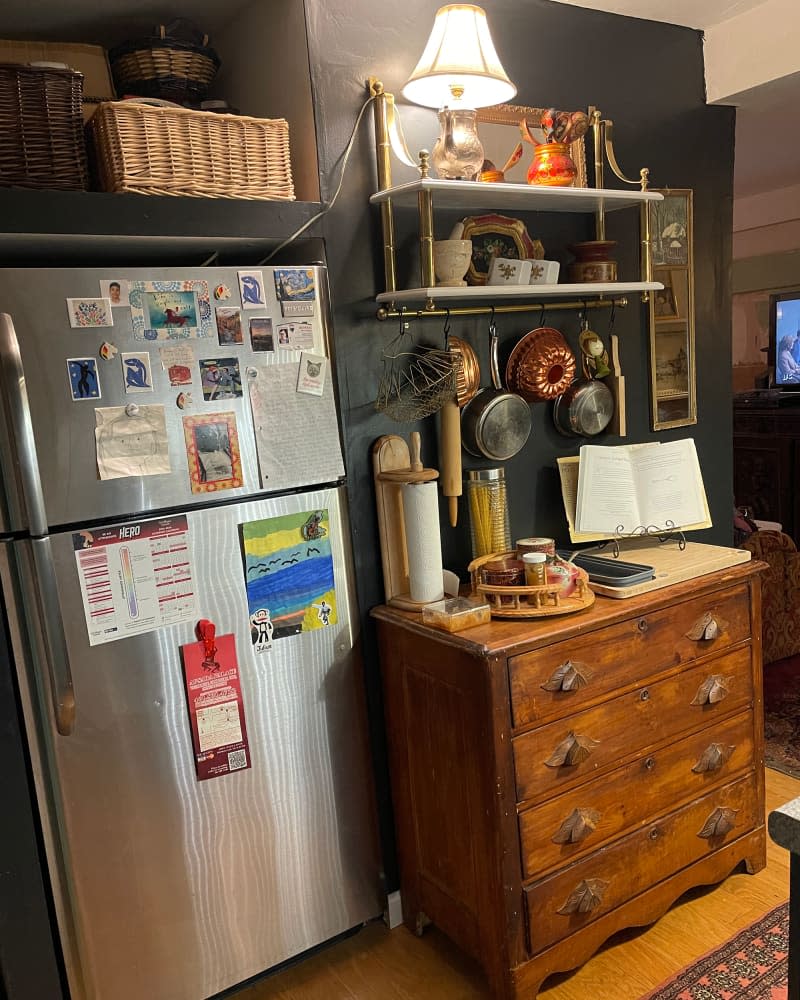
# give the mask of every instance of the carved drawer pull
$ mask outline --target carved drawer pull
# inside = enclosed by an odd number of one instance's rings
[[[585,663],[568,660],[558,666],[548,681],[541,685],[542,690],[554,692],[559,691],[570,692],[575,691],[587,685],[592,675]]]
[[[568,898],[556,912],[562,915],[583,914],[590,913],[601,904],[603,896],[610,883],[597,879],[582,880],[572,892]]]
[[[551,839],[553,843],[560,844],[579,843],[595,830],[601,815],[595,810],[588,808],[576,808],[562,823]]]
[[[710,743],[691,770],[699,774],[716,771],[722,767],[730,758],[735,748],[735,745],[724,745],[720,743]]]
[[[701,685],[691,703],[693,705],[717,704],[730,694],[729,687],[733,677],[725,677],[722,675],[716,674],[708,677]]]
[[[738,811],[729,808],[717,807],[707,819],[701,830],[698,832],[698,836],[704,839],[710,840],[716,837],[720,837],[724,836],[732,830],[735,825],[734,821]]]
[[[550,758],[544,762],[547,767],[574,766],[583,762],[590,756],[592,750],[599,745],[599,742],[583,735],[577,735],[571,730],[568,735],[554,750]]]
[[[714,639],[721,635],[725,630],[727,626],[727,622],[710,612],[705,612],[695,623],[690,630],[686,633],[687,637],[695,641],[709,641]]]

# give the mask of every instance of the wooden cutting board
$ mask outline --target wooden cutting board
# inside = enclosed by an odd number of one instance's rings
[[[749,561],[752,555],[746,550],[699,543],[688,542],[682,551],[677,542],[671,540],[661,543],[650,538],[637,539],[627,539],[620,543],[620,559],[655,567],[655,576],[652,580],[626,587],[615,587],[590,581],[590,587],[597,594],[618,599],[628,598]],[[592,555],[613,561],[613,553],[592,551]]]

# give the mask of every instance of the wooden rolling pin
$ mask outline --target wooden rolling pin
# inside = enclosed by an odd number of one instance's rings
[[[441,430],[440,446],[441,450],[441,479],[442,493],[448,500],[449,521],[451,526],[455,527],[458,519],[458,499],[462,494],[462,469],[460,412],[456,396],[446,401],[440,412]]]

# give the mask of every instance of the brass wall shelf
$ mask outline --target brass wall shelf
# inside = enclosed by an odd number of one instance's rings
[[[401,140],[393,94],[385,92],[382,82],[371,77],[368,83],[374,111],[376,160],[379,189],[369,200],[381,209],[385,290],[376,300],[389,307],[379,309],[379,318],[397,315],[396,306],[405,302],[423,302],[422,315],[437,315],[436,300],[488,298],[498,301],[512,297],[532,297],[571,296],[578,301],[591,295],[640,292],[643,302],[649,301],[651,291],[660,290],[661,284],[653,281],[648,207],[664,198],[660,193],[648,191],[648,169],[642,168],[636,181],[625,176],[620,169],[613,150],[613,123],[593,107],[589,109],[593,133],[595,188],[567,188],[517,184],[442,180],[429,177],[429,153],[423,149],[419,154],[419,179],[393,187],[391,165],[392,137],[401,144],[402,160],[412,162]],[[538,211],[594,213],[597,240],[605,239],[605,213],[616,209],[638,207],[640,216],[641,281],[588,286],[574,285],[504,288],[436,288],[433,261],[433,218],[434,194],[439,207],[472,209],[478,207]],[[417,207],[420,262],[420,287],[400,291],[396,287],[394,208],[405,204]],[[640,187],[638,191],[622,191],[603,188],[605,159],[616,177],[624,183]],[[475,315],[490,311],[491,307],[466,307],[455,315]],[[496,311],[535,309],[537,305],[497,306]],[[563,308],[575,308],[575,304],[552,303]]]

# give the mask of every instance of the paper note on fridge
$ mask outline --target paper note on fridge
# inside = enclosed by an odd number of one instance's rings
[[[673,527],[692,530],[711,526],[711,522],[698,459],[693,438],[665,443],[656,442],[637,446],[601,446],[585,445],[581,447],[575,527],[578,532],[593,532],[622,535],[644,530]]]
[[[298,364],[255,366],[248,368],[248,383],[262,488],[274,490],[335,481],[344,475],[344,470],[332,381],[328,378],[321,396],[297,393]]]
[[[197,617],[187,516],[166,517],[101,527],[74,532],[72,536],[90,646],[96,645],[140,634]]]
[[[100,480],[106,480],[135,476],[165,474],[171,471],[166,424],[165,408],[163,404],[132,405],[95,408],[95,434],[97,462]]]

